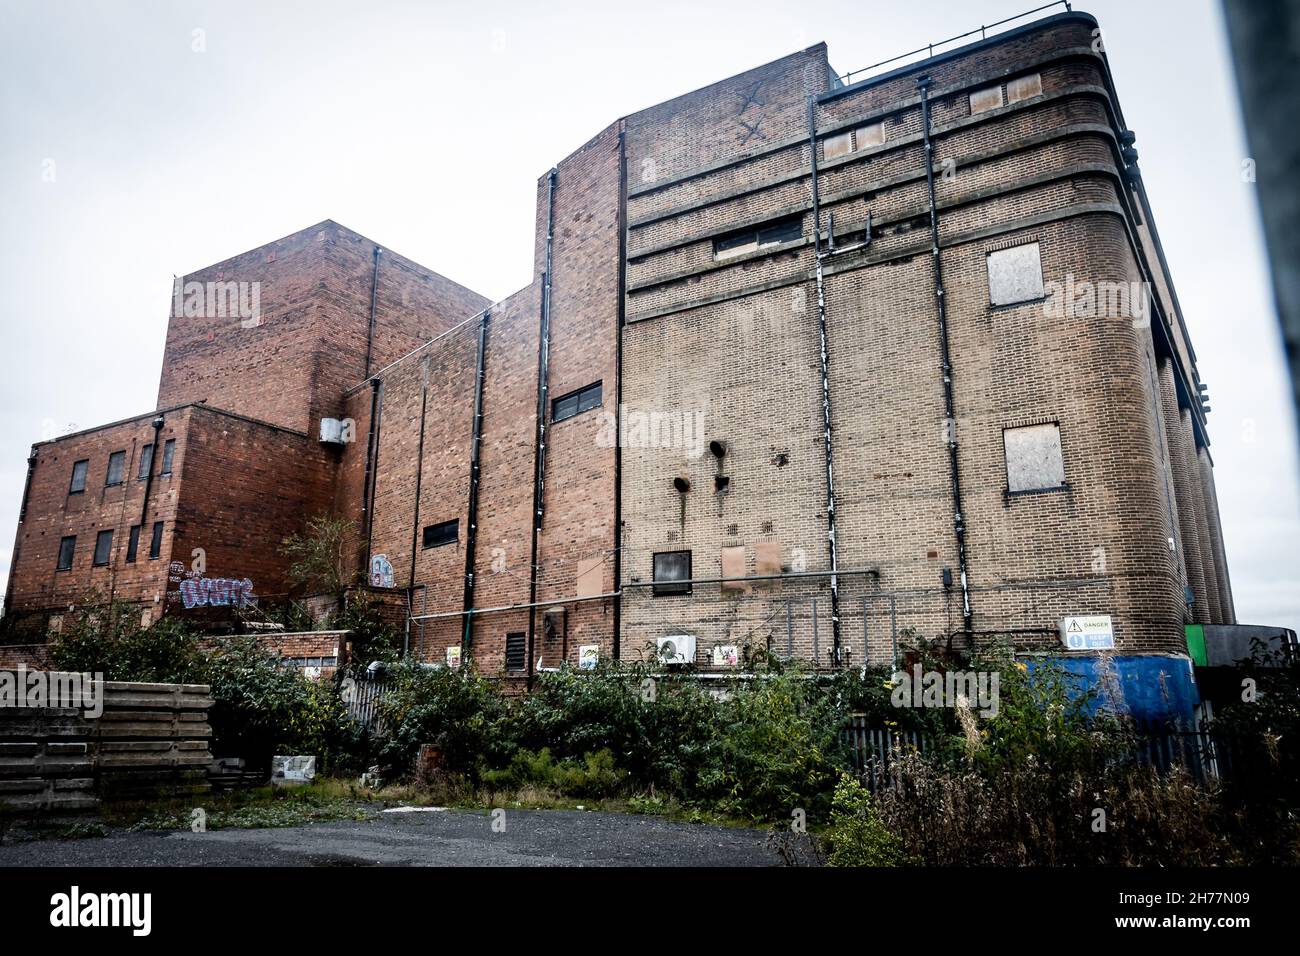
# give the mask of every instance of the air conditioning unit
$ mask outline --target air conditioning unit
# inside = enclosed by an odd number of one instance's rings
[[[657,652],[660,663],[667,664],[686,664],[695,662],[696,648],[696,639],[693,635],[680,634],[656,638],[657,646]]]
[[[340,445],[345,444],[343,432],[343,423],[340,419],[332,418],[321,418],[320,423],[320,439],[321,444]]]

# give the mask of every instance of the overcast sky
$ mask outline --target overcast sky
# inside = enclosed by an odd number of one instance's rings
[[[69,2],[0,0],[0,443],[0,587],[6,582],[28,451],[32,442],[153,410],[173,278],[330,217],[496,300],[530,281],[535,178],[616,118],[823,40],[838,71],[845,72],[1029,9],[1029,0],[880,0],[824,6],[764,0],[660,0],[654,3],[472,2]],[[1102,0],[1077,6],[1097,16],[1201,369],[1211,395],[1210,435],[1239,620],[1300,628],[1300,499],[1295,438],[1253,190],[1240,174],[1246,152],[1219,6],[1209,0]]]

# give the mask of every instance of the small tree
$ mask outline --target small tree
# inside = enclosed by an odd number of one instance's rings
[[[341,606],[343,592],[356,580],[356,573],[348,552],[348,545],[355,527],[355,522],[320,515],[310,520],[304,533],[291,535],[282,542],[280,552],[291,560],[286,574],[294,585],[307,588],[317,593],[333,594]]]

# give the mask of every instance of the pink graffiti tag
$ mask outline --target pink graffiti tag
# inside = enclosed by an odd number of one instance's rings
[[[250,578],[238,579],[198,577],[180,581],[179,589],[183,603],[186,609],[202,606],[228,606],[241,607],[256,606],[258,598],[253,593],[253,583]]]

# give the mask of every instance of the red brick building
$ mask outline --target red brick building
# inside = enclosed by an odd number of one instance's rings
[[[434,661],[470,657],[482,672],[524,681],[539,668],[659,653],[660,643],[693,644],[696,664],[731,671],[758,648],[832,667],[891,662],[909,632],[966,646],[1005,639],[1089,673],[1103,647],[1137,700],[1163,687],[1168,710],[1194,701],[1185,625],[1235,622],[1214,484],[1203,387],[1094,19],[1078,11],[1044,18],[913,63],[837,77],[821,44],[616,121],[538,180],[534,282],[499,304],[484,299],[329,222],[185,278],[168,335],[157,413],[35,447],[6,609],[49,615],[87,585],[181,614],[186,596],[160,570],[206,548],[208,572],[276,594],[286,585],[272,544],[317,512],[356,519],[356,569],[403,608],[410,652]],[[137,480],[140,447],[176,438],[172,474]],[[156,563],[125,559],[131,527],[163,524]],[[216,317],[187,296],[230,282],[240,318]],[[111,451],[126,451],[127,479],[99,488]],[[90,461],[90,489],[74,499],[68,479],[77,460]],[[342,422],[350,441],[320,442],[321,420]],[[110,562],[96,565],[93,538],[111,527]],[[77,536],[72,571],[58,571],[60,541]],[[258,317],[243,294],[238,282],[261,283]]]

